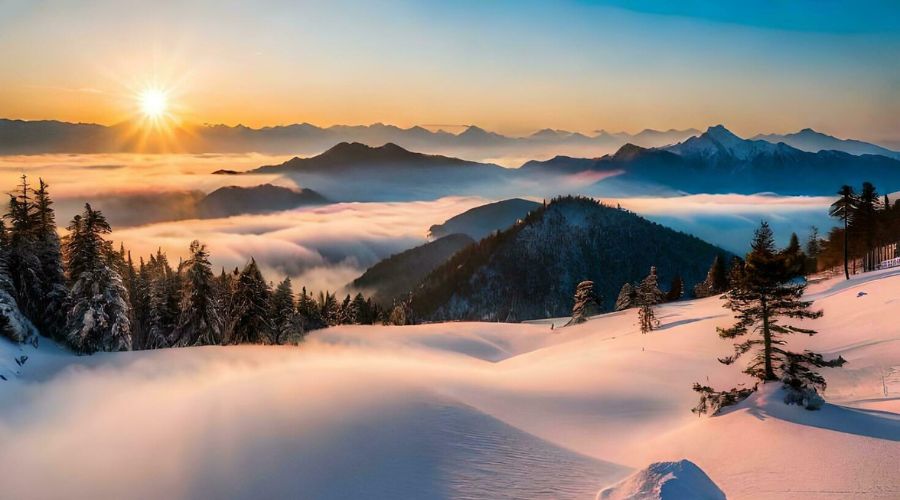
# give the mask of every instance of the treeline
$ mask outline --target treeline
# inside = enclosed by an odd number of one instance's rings
[[[71,219],[64,239],[59,237],[47,184],[41,180],[35,189],[23,175],[21,183],[10,196],[9,210],[0,221],[0,333],[13,341],[37,343],[38,333],[52,338],[81,353],[205,345],[252,343],[276,344],[299,341],[310,330],[341,324],[371,324],[377,322],[409,323],[413,317],[404,301],[388,312],[360,293],[340,300],[335,293],[321,292],[314,297],[303,287],[296,298],[289,277],[274,286],[265,280],[254,259],[241,269],[214,274],[206,247],[196,240],[190,245],[190,256],[173,267],[161,250],[136,264],[123,245],[116,251],[107,237],[112,230],[102,212],[86,204],[83,212]]]
[[[826,269],[843,265],[846,277],[857,271],[856,264],[860,262],[863,271],[870,271],[875,269],[881,261],[896,257],[896,254],[885,248],[900,242],[900,199],[892,204],[887,194],[879,195],[875,186],[866,181],[858,192],[852,187],[844,184],[838,192],[838,198],[831,206],[830,215],[840,221],[841,225],[832,229],[824,240],[817,240],[817,234],[811,236],[809,245],[817,259],[818,270]]]

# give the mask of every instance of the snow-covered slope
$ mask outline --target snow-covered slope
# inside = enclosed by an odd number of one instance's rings
[[[730,498],[899,498],[900,489],[896,466],[900,461],[900,333],[900,269],[857,276],[849,282],[833,279],[811,284],[809,295],[826,314],[814,323],[819,336],[791,339],[791,347],[808,347],[849,361],[843,368],[826,370],[828,404],[819,413],[783,405],[777,386],[770,386],[722,416],[698,418],[688,410],[697,402],[690,385],[696,380],[725,388],[746,380],[738,367],[721,366],[715,358],[731,352],[731,343],[719,339],[714,328],[731,322],[717,297],[660,306],[661,329],[646,335],[639,334],[634,310],[595,317],[581,326],[551,329],[549,324],[448,323],[406,327],[340,327],[317,332],[303,346],[234,346],[72,356],[44,341],[37,350],[0,341],[0,368],[9,380],[0,383],[0,459],[4,470],[1,496],[12,498],[71,498],[73,491],[90,498],[279,498],[590,498],[651,463],[689,460]],[[11,360],[23,353],[30,357],[22,368]]]

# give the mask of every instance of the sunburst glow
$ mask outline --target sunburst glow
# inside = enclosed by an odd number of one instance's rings
[[[166,113],[168,105],[168,101],[166,93],[162,90],[158,89],[145,89],[139,96],[139,103],[141,111],[146,117],[154,119],[160,118]]]

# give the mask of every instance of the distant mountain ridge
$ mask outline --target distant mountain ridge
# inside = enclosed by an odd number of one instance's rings
[[[900,189],[900,160],[885,156],[866,154],[858,156],[839,151],[827,150],[814,153],[801,150],[786,144],[740,138],[722,125],[711,127],[704,133],[676,144],[659,148],[644,148],[631,144],[624,145],[616,153],[593,159],[558,157],[543,162],[531,161],[522,166],[522,171],[534,173],[574,173],[582,171],[617,172],[615,182],[633,184],[650,193],[655,185],[687,193],[736,193],[747,194],[765,192],[793,195],[831,195],[842,184],[858,185],[865,181],[871,181],[889,191]]]
[[[307,158],[295,157],[281,164],[264,166],[248,171],[253,173],[313,172],[330,171],[337,169],[343,170],[360,167],[385,166],[408,166],[425,168],[435,166],[480,166],[498,168],[502,167],[438,155],[431,155],[409,151],[393,143],[389,143],[375,147],[355,142],[353,143],[341,142],[321,154]]]
[[[109,126],[47,120],[35,121],[0,119],[0,154],[85,153],[151,152],[221,153],[316,154],[342,142],[358,142],[370,145],[393,143],[408,149],[481,158],[488,158],[510,154],[525,155],[545,155],[548,149],[571,153],[604,152],[630,141],[646,146],[660,146],[681,140],[697,133],[696,129],[660,131],[643,131],[637,134],[609,134],[602,131],[593,136],[559,130],[550,132],[540,131],[527,137],[513,137],[489,131],[473,125],[468,126],[458,134],[416,126],[405,128],[379,123],[358,126],[340,125],[321,127],[307,123],[256,128],[243,126],[205,125],[174,127],[170,135],[154,138],[135,133],[131,124],[125,123]]]
[[[309,205],[322,205],[330,202],[326,198],[317,192],[310,189],[295,189],[269,184],[265,184],[251,187],[231,186],[222,187],[211,192],[197,203],[197,215],[201,218],[217,218],[245,214],[258,214],[291,209]]]
[[[783,143],[803,151],[814,152],[829,150],[841,151],[855,155],[871,154],[891,157],[900,160],[900,153],[878,145],[867,142],[851,139],[842,139],[816,131],[810,128],[806,128],[797,132],[788,134],[760,134],[751,139],[767,141],[773,143]]]

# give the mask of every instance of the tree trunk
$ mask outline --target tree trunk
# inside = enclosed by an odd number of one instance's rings
[[[765,380],[768,381],[777,380],[772,365],[772,342],[771,333],[769,325],[769,313],[767,307],[766,296],[761,296],[761,307],[763,323],[764,351],[765,373]]]
[[[848,240],[849,242],[848,225],[846,217],[844,220],[844,238],[843,245],[844,259],[844,263],[845,279],[849,280],[850,275],[849,274],[848,262],[849,254]]]

